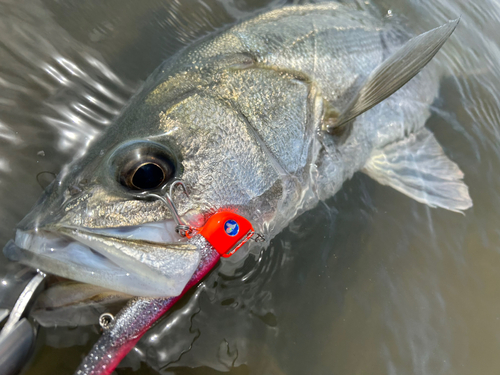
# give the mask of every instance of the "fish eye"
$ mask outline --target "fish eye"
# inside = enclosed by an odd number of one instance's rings
[[[173,165],[167,158],[161,158],[149,155],[140,159],[135,163],[130,163],[124,166],[120,175],[120,183],[124,186],[136,190],[151,190],[159,187],[174,176],[175,172]]]
[[[117,177],[120,184],[128,189],[137,190],[149,190],[156,189],[167,183],[175,177],[176,171],[174,159],[162,146],[155,143],[142,143],[132,148],[128,147],[120,152],[120,156],[114,161],[118,164],[115,165]]]
[[[147,190],[156,188],[164,182],[165,178],[165,172],[162,167],[155,163],[148,162],[141,165],[134,171],[129,182],[132,187],[143,190]]]

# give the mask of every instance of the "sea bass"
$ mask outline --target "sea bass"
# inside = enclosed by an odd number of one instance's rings
[[[336,3],[287,7],[264,14],[194,43],[163,63],[149,78],[114,122],[83,157],[66,167],[19,226],[15,238],[4,250],[7,257],[52,274],[136,296],[151,297],[178,297],[197,269],[202,256],[195,243],[186,241],[176,233],[176,223],[168,206],[162,201],[150,197],[181,178],[190,195],[177,191],[173,198],[180,217],[193,228],[200,227],[215,213],[227,210],[245,217],[269,240],[289,224],[297,215],[336,193],[355,172],[362,171],[381,183],[391,186],[422,203],[455,211],[467,210],[472,204],[459,167],[446,157],[433,134],[423,126],[430,114],[429,107],[438,93],[440,73],[430,66],[414,77],[435,55],[457,26],[455,21],[414,38],[400,26],[383,21],[363,11]]]

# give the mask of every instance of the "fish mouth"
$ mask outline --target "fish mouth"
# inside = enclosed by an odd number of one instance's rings
[[[105,228],[94,229],[54,225],[33,230],[17,230],[15,241],[10,241],[3,250],[8,258],[49,273],[74,280],[99,286],[132,295],[146,297],[172,297],[180,294],[199,264],[200,256],[197,247],[185,241],[175,232],[175,224],[173,219],[131,227]]]

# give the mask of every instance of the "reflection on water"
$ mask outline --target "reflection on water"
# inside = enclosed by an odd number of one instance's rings
[[[500,126],[499,122],[500,48],[497,32],[500,19],[500,5],[493,1],[440,0],[426,3],[415,0],[357,2],[359,7],[374,8],[387,17],[397,15],[418,34],[461,15],[461,24],[437,58],[445,76],[428,125],[452,160],[462,168],[474,205],[465,216],[423,206],[359,173],[333,198],[298,218],[263,251],[235,265],[223,264],[146,335],[116,372],[120,374],[204,374],[208,373],[259,374],[492,374],[500,372],[500,194]],[[2,246],[13,234],[13,228],[42,192],[36,178],[38,172],[59,172],[63,165],[84,151],[88,143],[111,121],[141,82],[163,60],[191,40],[263,9],[279,6],[281,1],[113,1],[29,1],[21,2],[0,1],[0,230]],[[96,326],[89,327],[40,329],[36,353],[25,374],[70,374],[99,335]],[[5,304],[15,281],[23,278],[20,268],[1,260],[0,273],[19,276],[3,286],[0,302]]]

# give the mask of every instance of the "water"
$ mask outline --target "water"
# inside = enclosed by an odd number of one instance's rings
[[[335,197],[295,220],[264,252],[249,257],[235,266],[222,265],[144,337],[115,373],[120,374],[445,374],[496,374],[500,372],[500,179],[500,94],[500,41],[497,36],[500,19],[500,4],[494,1],[438,0],[433,2],[377,0],[357,3],[360,7],[377,9],[381,15],[401,17],[417,34],[461,15],[460,26],[437,58],[447,73],[427,126],[432,130],[450,158],[462,168],[475,206],[463,215],[426,207],[358,173]],[[261,10],[280,6],[282,1],[153,1],[0,1],[0,246],[13,236],[13,228],[34,203],[52,175],[40,172],[58,172],[61,166],[81,154],[96,135],[104,129],[148,74],[163,60],[192,39]],[[40,329],[35,353],[24,374],[71,374],[100,334],[96,326]],[[0,303],[7,303],[20,284],[19,275],[3,279]],[[22,269],[1,259],[0,273],[14,275]]]

